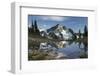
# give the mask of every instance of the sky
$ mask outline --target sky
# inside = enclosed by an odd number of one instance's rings
[[[88,17],[74,16],[55,16],[51,15],[53,16],[47,15],[28,15],[28,27],[31,27],[32,23],[33,20],[33,24],[36,19],[39,30],[45,30],[50,28],[56,25],[56,24],[60,24],[61,25],[66,26],[66,28],[70,28],[76,33],[78,33],[80,28],[82,34],[84,30],[84,27],[85,25],[88,26]]]

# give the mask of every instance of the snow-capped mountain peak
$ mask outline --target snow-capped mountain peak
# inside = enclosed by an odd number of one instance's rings
[[[74,38],[74,36],[72,32],[70,31],[71,29],[70,30],[64,26],[62,25],[57,24],[57,25],[52,27],[48,29],[47,29],[46,33],[44,30],[43,34],[45,34],[45,36],[51,39],[55,39],[66,40],[70,40]]]

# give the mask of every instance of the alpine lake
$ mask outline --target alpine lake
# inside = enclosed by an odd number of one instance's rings
[[[28,59],[29,61],[34,60],[51,60],[66,59],[78,59],[82,58],[80,59],[88,58],[88,47],[87,38],[80,39],[70,40],[65,40],[49,39],[42,37],[35,37],[29,36],[28,41]]]

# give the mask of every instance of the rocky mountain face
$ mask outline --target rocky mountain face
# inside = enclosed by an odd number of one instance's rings
[[[67,28],[64,26],[57,24],[57,25],[50,28],[45,31],[41,31],[40,35],[41,33],[41,36],[46,37],[50,39],[54,39],[65,40],[71,40],[75,38],[75,35],[72,29]]]

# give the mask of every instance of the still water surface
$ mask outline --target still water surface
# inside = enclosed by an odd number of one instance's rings
[[[55,55],[55,60],[57,58],[58,59],[62,59],[60,58],[65,59],[63,58],[68,59],[83,58],[87,58],[88,56],[88,47],[87,43],[82,42],[68,41],[62,41],[58,42],[40,42],[36,43],[38,42],[32,42],[34,43],[29,46],[29,51],[28,52],[30,53],[35,50],[43,52],[47,52],[51,54],[51,55]],[[37,44],[34,44],[35,43]]]

